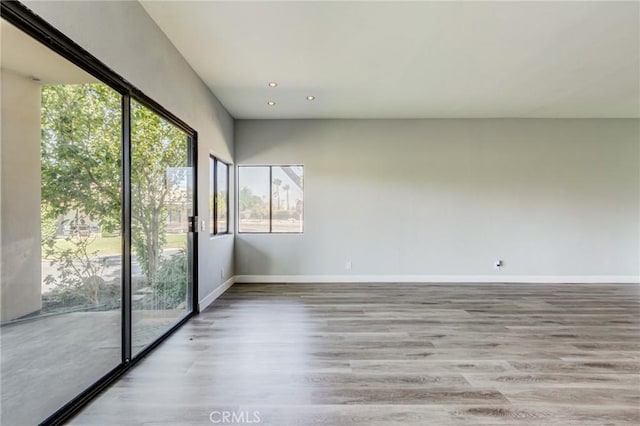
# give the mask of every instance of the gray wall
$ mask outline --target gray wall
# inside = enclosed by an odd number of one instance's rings
[[[41,283],[40,178],[40,85],[24,77],[7,70],[1,70],[1,124],[0,175],[1,179],[0,230],[0,270],[1,298],[0,321],[11,320],[31,313],[41,308]]]
[[[301,235],[261,235],[239,234],[236,239],[237,275],[322,275],[431,276],[505,277],[623,277],[635,279],[639,276],[640,200],[640,120],[338,120],[236,121],[236,164],[305,164],[305,233]],[[494,270],[495,259],[504,260],[503,271]],[[352,260],[352,270],[345,270],[346,260]]]
[[[137,1],[90,1],[68,2],[64,1],[44,2],[27,0],[26,5],[145,93],[198,131],[199,140],[198,181],[199,214],[206,222],[206,231],[199,235],[200,262],[199,267],[199,290],[201,300],[233,275],[233,235],[209,238],[209,213],[208,154],[213,153],[228,162],[233,162],[233,120]],[[221,279],[220,270],[225,273]]]

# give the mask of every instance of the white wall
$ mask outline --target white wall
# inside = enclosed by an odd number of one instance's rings
[[[8,321],[38,311],[41,307],[41,244],[40,221],[40,127],[41,89],[40,85],[25,77],[2,68],[1,83],[1,140],[0,149],[1,203],[0,207],[1,227],[0,278],[1,290],[0,321]]]
[[[192,127],[198,132],[199,153],[198,164],[198,183],[199,215],[206,223],[206,231],[199,234],[199,294],[201,300],[233,275],[233,235],[219,237],[213,239],[209,237],[209,213],[208,154],[212,153],[228,162],[233,162],[233,120],[137,1],[48,1],[44,2],[27,0],[24,4],[57,28],[112,69]],[[224,269],[224,277],[220,277],[220,269]]]
[[[301,235],[261,235],[239,234],[236,238],[236,274],[243,275],[311,276],[344,278],[377,276],[382,279],[423,278],[466,280],[614,280],[638,280],[640,255],[640,120],[540,120],[336,120],[236,121],[236,164],[305,164],[305,233]],[[493,262],[501,258],[505,265],[502,271],[495,271]],[[345,261],[352,260],[352,271],[345,270]]]

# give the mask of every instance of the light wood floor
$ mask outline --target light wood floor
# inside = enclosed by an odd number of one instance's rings
[[[236,284],[208,309],[185,326],[72,421],[81,425],[191,425],[222,424],[224,412],[237,424],[297,426],[314,425],[360,425],[375,426],[412,425],[528,424],[553,425],[640,425],[640,289],[633,285],[548,285],[316,284]]]

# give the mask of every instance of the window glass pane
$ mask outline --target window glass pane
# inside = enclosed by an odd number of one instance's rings
[[[212,157],[209,157],[209,204],[210,218],[209,231],[212,235],[215,230],[215,219],[216,215],[215,210],[215,176],[214,177],[215,171],[216,159]]]
[[[2,207],[1,294],[1,402],[2,424],[14,425],[38,424],[121,363],[121,276],[122,272],[121,207],[121,156],[122,114],[121,95],[4,21],[0,21],[2,45],[0,65],[2,128],[0,171],[2,184],[1,203]]]
[[[219,161],[217,163],[217,234],[228,233],[228,217],[227,219],[228,211],[228,165]]]
[[[299,233],[303,232],[303,170],[302,166],[272,166],[272,232],[287,233]]]
[[[245,166],[239,168],[239,180],[238,184],[239,190],[239,232],[270,232],[269,220],[270,180],[270,172],[269,167],[261,167]]]
[[[134,355],[163,334],[190,312],[189,283],[189,268],[188,219],[192,215],[193,189],[193,171],[189,161],[189,140],[188,135],[143,105],[132,101],[131,108],[131,137],[132,261],[132,351]]]

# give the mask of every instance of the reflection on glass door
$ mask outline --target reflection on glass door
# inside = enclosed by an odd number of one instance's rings
[[[194,177],[191,150],[191,140],[187,134],[143,105],[132,101],[131,110],[131,165],[132,241],[132,352],[134,356],[184,318],[191,310],[190,278],[192,251],[189,230],[190,218],[193,214],[193,181]]]
[[[27,425],[40,423],[70,400],[122,363],[122,323],[121,319],[122,263],[121,219],[122,215],[122,98],[120,94],[3,20],[0,24],[2,44],[1,57],[1,182],[2,228],[0,315],[1,381],[0,424]]]

